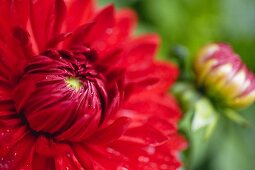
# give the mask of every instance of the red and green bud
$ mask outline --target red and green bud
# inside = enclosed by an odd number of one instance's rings
[[[230,46],[223,44],[209,44],[202,49],[198,55],[194,63],[194,69],[196,76],[198,85],[203,88],[204,88],[207,94],[223,104],[225,106],[233,108],[242,108],[247,106],[254,102],[255,98],[255,79],[254,75],[246,66],[241,60],[239,56],[233,52]]]

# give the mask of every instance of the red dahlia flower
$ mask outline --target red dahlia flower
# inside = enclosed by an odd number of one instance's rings
[[[115,12],[113,6],[109,6],[99,11],[95,11],[93,0],[2,0],[0,6],[0,132],[0,169],[20,170],[90,170],[94,169],[107,170],[124,170],[128,169],[137,170],[176,169],[180,165],[177,157],[179,151],[186,145],[183,139],[177,132],[176,124],[181,115],[174,99],[166,92],[177,76],[177,69],[171,64],[155,61],[153,57],[159,41],[156,35],[146,35],[135,39],[131,34],[136,22],[135,14],[129,10],[122,10]]]

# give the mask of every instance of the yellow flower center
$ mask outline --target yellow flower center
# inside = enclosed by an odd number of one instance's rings
[[[67,82],[68,86],[76,90],[77,92],[82,86],[82,84],[78,78],[74,77],[70,77],[66,79],[66,84]]]

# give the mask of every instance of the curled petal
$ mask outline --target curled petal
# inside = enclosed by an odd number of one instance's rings
[[[114,141],[124,134],[127,129],[130,122],[131,121],[127,118],[124,117],[120,118],[115,121],[110,125],[106,127],[95,132],[91,137],[86,140],[86,143],[99,144],[105,144],[110,143]]]

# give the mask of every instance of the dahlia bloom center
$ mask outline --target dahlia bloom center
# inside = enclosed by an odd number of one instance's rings
[[[70,86],[68,87],[74,88],[77,92],[82,86],[82,85],[79,79],[74,77],[69,77],[71,78],[67,78],[66,83]]]
[[[23,116],[24,120],[33,131],[50,135],[62,140],[69,140],[71,134],[86,135],[82,129],[88,128],[88,126],[94,126],[99,124],[102,120],[104,112],[104,105],[107,101],[107,96],[105,88],[105,79],[103,75],[95,69],[92,59],[96,58],[96,54],[90,49],[86,47],[80,47],[72,50],[48,50],[39,55],[26,66],[25,70],[16,87],[13,95],[17,112]],[[75,129],[80,129],[76,133],[70,133],[70,131]]]

